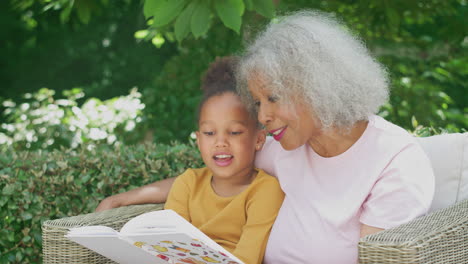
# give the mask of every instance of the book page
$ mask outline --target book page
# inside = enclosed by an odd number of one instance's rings
[[[91,236],[100,235],[112,235],[116,236],[119,232],[110,227],[104,226],[81,226],[83,227],[79,227],[71,228],[69,230],[68,235],[73,236],[86,236],[93,235]]]
[[[171,210],[161,210],[143,214],[128,221],[119,232],[109,227],[101,226],[87,226],[75,228],[71,228],[66,236],[71,240],[88,248],[118,263],[154,263],[171,264],[182,263],[205,264],[213,263],[228,264],[241,264],[242,262],[195,227],[178,214]]]
[[[118,235],[98,235],[94,236],[88,235],[75,236],[71,235],[65,235],[71,240],[100,254],[118,263],[125,264],[144,263],[167,264],[169,263],[158,257],[159,254],[153,254],[138,247],[137,247],[131,242],[125,239],[121,239]]]
[[[172,210],[160,210],[142,214],[132,219],[123,226],[120,232],[121,234],[130,238],[135,241],[138,241],[137,236],[141,235],[156,238],[156,234],[164,234],[169,242],[174,235],[178,239],[172,239],[191,245],[193,238],[200,242],[200,247],[211,249],[201,252],[204,253],[215,254],[223,256],[224,255],[229,259],[225,263],[233,262],[230,263],[243,263],[233,255],[211,239],[198,229],[182,217]],[[144,240],[151,245],[162,246],[153,240],[149,241]],[[192,246],[193,251],[198,253],[197,249]],[[217,264],[222,262],[213,262]]]
[[[181,263],[204,264],[214,263],[225,264],[240,264],[241,262],[227,255],[226,250],[218,251],[200,241],[189,236],[183,233],[173,233],[171,234],[128,234],[127,237],[134,241],[134,245],[147,251],[170,263]]]

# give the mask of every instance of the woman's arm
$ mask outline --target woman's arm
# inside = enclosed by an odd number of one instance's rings
[[[101,201],[95,211],[97,212],[119,207],[124,206],[137,204],[156,203],[162,203],[166,201],[167,197],[175,178],[168,178],[129,191],[108,197]]]
[[[361,238],[365,236],[379,232],[384,230],[385,229],[370,226],[363,224],[361,224],[360,238]]]
[[[434,193],[435,179],[430,162],[420,146],[415,143],[408,145],[395,155],[379,177],[379,180],[375,183],[362,207],[362,212],[360,217],[361,227],[361,237],[380,231],[380,229],[387,229],[395,227],[408,222],[427,213],[431,205]]]

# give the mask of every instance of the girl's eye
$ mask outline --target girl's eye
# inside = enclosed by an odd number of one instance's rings
[[[254,100],[254,105],[256,108],[260,107],[260,101],[256,100],[255,102]]]
[[[230,133],[233,135],[239,135],[243,133],[240,131],[235,131]]]
[[[214,132],[208,131],[207,132],[203,132],[204,135],[210,136],[214,135]]]

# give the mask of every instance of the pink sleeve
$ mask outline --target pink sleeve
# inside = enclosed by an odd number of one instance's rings
[[[255,167],[258,168],[262,169],[269,174],[276,177],[275,169],[274,164],[275,164],[274,160],[275,156],[276,155],[278,150],[276,148],[278,147],[275,141],[272,137],[268,136],[267,135],[266,141],[261,150],[257,151],[255,159]]]
[[[380,177],[376,182],[362,207],[362,213],[360,219],[361,223],[374,227],[386,229],[400,225],[427,213],[433,198],[435,181],[433,172],[428,158],[419,145],[415,144],[411,144],[406,147],[397,154],[383,171]]]

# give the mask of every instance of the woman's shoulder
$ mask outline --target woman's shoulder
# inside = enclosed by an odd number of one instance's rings
[[[258,189],[266,191],[268,194],[268,192],[272,193],[277,192],[282,192],[281,189],[280,184],[277,178],[265,172],[264,170],[260,169],[256,169],[258,172],[256,177],[252,183],[251,184],[252,189]]]
[[[380,157],[388,157],[388,162],[399,168],[403,167],[407,167],[411,170],[416,169],[415,164],[417,164],[417,169],[430,175],[431,167],[429,159],[415,136],[411,135],[409,132],[398,126],[386,120],[381,117],[375,116],[372,124],[375,129],[373,136],[370,136],[371,140],[368,145],[368,148],[371,148],[375,151],[369,151],[373,155]],[[386,167],[393,167],[387,164]]]
[[[373,128],[381,133],[386,136],[400,137],[403,139],[412,139],[412,137],[410,133],[401,127],[386,120],[382,117],[375,115],[374,115],[369,118],[369,125],[373,127]]]
[[[415,147],[419,147],[416,138],[407,131],[401,127],[390,122],[379,116],[375,115],[369,119],[369,126],[371,126],[371,130],[369,140],[375,140],[378,146],[382,145],[386,145],[386,147],[392,147],[398,149],[405,148],[410,145],[414,145]]]

